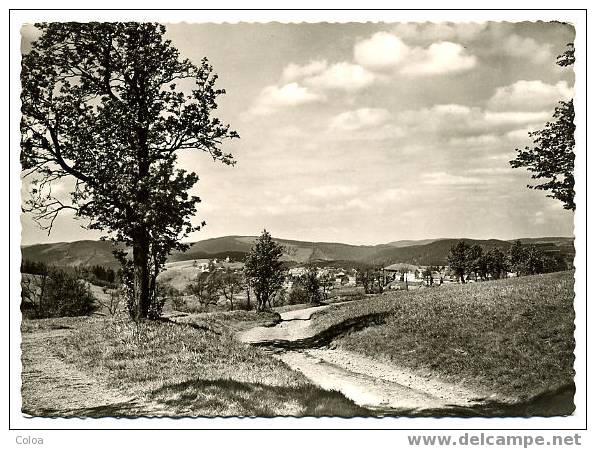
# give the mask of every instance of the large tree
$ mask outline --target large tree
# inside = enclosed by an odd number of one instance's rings
[[[553,121],[547,123],[543,129],[528,134],[533,138],[534,148],[527,147],[523,150],[517,149],[517,157],[509,163],[515,168],[526,167],[528,171],[532,172],[532,179],[545,181],[535,185],[529,185],[527,188],[550,191],[549,197],[562,201],[565,209],[575,210],[574,193],[574,162],[575,158],[574,149],[575,145],[574,134],[575,129],[574,118],[574,105],[572,99],[568,101],[560,101],[554,112]],[[557,64],[561,66],[569,66],[575,62],[574,49],[573,44],[568,44],[568,49],[564,54],[558,57]]]
[[[266,305],[271,303],[271,300],[274,296],[282,287],[284,278],[283,273],[283,266],[280,259],[284,252],[284,248],[273,240],[269,232],[263,230],[262,234],[255,242],[245,260],[245,275],[248,282],[254,291],[257,301],[257,311],[261,311],[265,309]]]
[[[128,281],[133,314],[136,319],[147,317],[156,289],[156,278],[171,250],[186,248],[179,240],[200,227],[190,223],[200,199],[187,193],[198,180],[197,174],[177,168],[177,154],[181,151],[200,151],[225,164],[234,164],[233,157],[220,149],[224,140],[238,137],[237,133],[211,115],[217,107],[217,97],[226,92],[215,87],[217,76],[205,58],[199,65],[180,57],[179,52],[165,36],[165,26],[153,23],[43,23],[35,25],[42,34],[32,45],[31,51],[23,55],[21,80],[22,84],[21,159],[24,175],[32,178],[30,197],[24,206],[49,233],[58,214],[65,209],[74,210],[76,217],[86,219],[88,228],[104,231],[104,236],[133,250],[118,253]],[[54,194],[53,185],[71,178],[72,191],[67,199]],[[132,251],[132,260],[126,255]]]

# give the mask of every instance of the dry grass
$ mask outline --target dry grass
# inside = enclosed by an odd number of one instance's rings
[[[443,287],[381,295],[370,300],[328,309],[318,313],[316,325],[321,329],[358,317],[381,313],[384,323],[345,336],[336,342],[341,347],[424,372],[432,372],[454,382],[461,382],[485,391],[495,392],[501,398],[523,400],[543,391],[553,389],[573,382],[574,341],[573,272],[551,274],[456,286],[447,289]]]
[[[339,393],[326,391],[314,386],[302,375],[289,369],[286,365],[262,351],[239,343],[225,326],[215,329],[199,329],[187,325],[168,322],[148,322],[137,325],[125,319],[89,319],[54,346],[54,351],[62,360],[103,381],[110,387],[134,396],[165,405],[172,415],[181,416],[342,416],[366,415],[367,411],[360,408]]]

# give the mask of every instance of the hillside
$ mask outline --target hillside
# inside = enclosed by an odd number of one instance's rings
[[[114,267],[118,266],[118,262],[114,257],[112,253],[114,246],[112,243],[104,241],[86,240],[81,241],[56,243],[32,245],[21,248],[23,259],[54,265],[71,266],[101,265]]]
[[[288,250],[283,257],[285,261],[298,263],[342,261],[380,265],[402,262],[420,265],[445,265],[449,248],[461,239],[443,239],[416,241],[401,241],[378,245],[353,245],[338,243],[274,239]],[[69,266],[100,265],[116,267],[118,264],[111,252],[113,247],[110,242],[85,240],[73,242],[33,245],[22,247],[22,255],[24,259],[58,265]],[[249,250],[256,237],[246,236],[227,236],[204,240],[192,244],[187,252],[174,252],[168,261],[173,262],[198,259],[214,258],[223,259],[227,257],[234,261],[241,261]],[[538,244],[544,251],[562,253],[568,260],[572,260],[574,251],[572,238],[546,237],[548,238],[522,239],[523,243]],[[477,244],[487,249],[496,247],[506,251],[513,242],[493,239],[487,240],[463,239],[470,244]]]

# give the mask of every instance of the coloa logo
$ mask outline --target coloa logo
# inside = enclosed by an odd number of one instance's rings
[[[21,445],[43,445],[44,443],[43,438],[39,437],[27,436],[18,435],[16,438],[16,444]]]

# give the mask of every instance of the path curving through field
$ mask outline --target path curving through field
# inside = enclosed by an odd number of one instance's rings
[[[293,369],[302,373],[314,383],[325,389],[339,391],[359,405],[386,414],[422,415],[427,414],[446,415],[476,406],[481,399],[479,394],[458,385],[448,384],[430,376],[421,376],[411,371],[349,351],[334,348],[317,339],[317,332],[313,325],[315,313],[330,306],[318,306],[289,312],[281,313],[281,322],[271,327],[256,327],[240,333],[237,336],[241,342],[271,349],[273,354]]]

